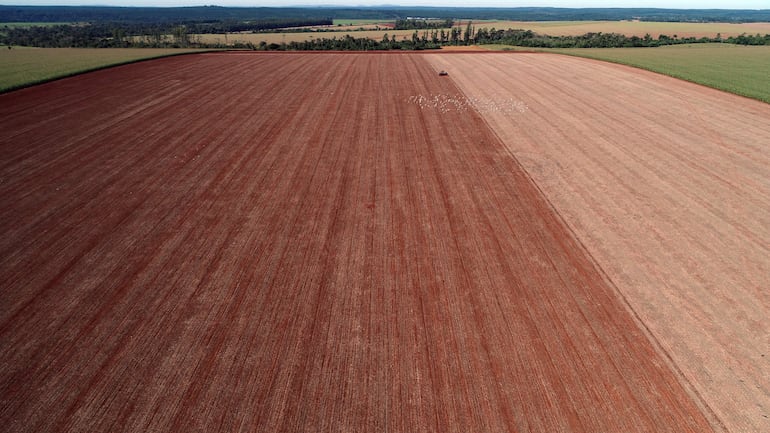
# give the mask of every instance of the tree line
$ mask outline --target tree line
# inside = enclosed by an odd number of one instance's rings
[[[472,33],[467,43],[480,44],[496,44],[535,48],[619,48],[642,47],[656,47],[668,45],[703,43],[712,43],[716,42],[745,45],[770,45],[770,35],[745,35],[723,38],[719,33],[714,37],[684,37],[662,34],[655,38],[648,34],[644,36],[628,36],[616,33],[588,33],[577,36],[556,36],[542,35],[529,30],[499,30],[482,28]]]
[[[414,19],[399,19],[395,21],[395,30],[415,30],[432,29],[449,28],[453,27],[454,23],[453,19],[438,20]]]
[[[155,7],[56,6],[0,6],[0,22],[126,22],[159,23],[200,21],[286,19],[315,19],[319,18],[395,20],[410,17],[434,17],[440,19],[459,17],[476,20],[494,19],[499,20],[532,21],[623,20],[697,22],[770,22],[770,9],[754,10],[688,9],[623,8],[560,8],[538,7],[497,8],[465,7],[410,7],[388,6],[362,7],[280,7],[276,8],[258,7],[218,7],[214,6],[161,8]]]
[[[53,48],[68,47],[91,48],[114,47],[118,48],[129,47],[186,47],[192,44],[201,45],[200,41],[195,41],[194,34],[218,34],[244,32],[256,33],[291,27],[331,25],[332,19],[300,19],[296,20],[276,19],[244,22],[228,20],[217,22],[159,23],[155,24],[115,22],[87,24],[65,24],[46,26],[33,26],[24,27],[8,26],[0,27],[0,44]]]
[[[440,49],[440,45],[424,38],[421,38],[415,34],[410,38],[398,40],[394,34],[391,38],[386,35],[381,41],[368,38],[355,38],[347,34],[341,38],[320,38],[308,41],[296,41],[280,44],[273,43],[271,44],[261,43],[255,49],[262,50],[295,51],[378,51],[401,50],[419,50]]]
[[[381,41],[364,38],[354,38],[348,35],[340,39],[335,38],[280,44],[275,43],[269,44],[263,43],[255,48],[262,50],[332,50],[355,51],[380,50],[418,50],[437,49],[445,45],[459,46],[478,44],[499,44],[533,48],[612,48],[635,47],[653,47],[669,45],[696,43],[728,43],[744,45],[770,45],[770,34],[762,36],[758,34],[754,36],[744,35],[724,39],[719,35],[713,38],[704,37],[700,38],[688,37],[680,38],[676,35],[670,36],[662,34],[656,39],[648,34],[643,37],[634,36],[628,37],[624,35],[612,33],[589,33],[578,36],[555,36],[541,35],[528,30],[499,30],[482,28],[476,31],[470,22],[463,31],[454,26],[451,30],[435,29],[420,32],[416,30],[410,38],[397,39],[396,35],[385,34]]]
[[[719,33],[714,37],[680,37],[676,35],[660,34],[656,39],[648,34],[642,37],[612,33],[592,32],[577,36],[554,36],[538,34],[529,30],[499,30],[482,28],[478,30],[471,29],[466,32],[462,42],[470,44],[498,44],[536,48],[617,48],[640,47],[654,47],[670,45],[700,43],[726,43],[746,45],[770,45],[770,34],[762,36],[758,34],[753,36],[745,35],[734,37],[722,38]]]
[[[88,25],[62,25],[0,28],[0,44],[42,47],[157,47],[169,48],[188,47],[211,48],[236,48],[270,50],[416,50],[439,48],[444,45],[500,44],[533,48],[594,48],[653,47],[678,44],[718,42],[745,45],[770,45],[770,35],[743,35],[725,38],[720,36],[696,38],[662,34],[655,38],[648,34],[642,37],[610,33],[588,33],[577,36],[553,36],[536,33],[530,30],[514,29],[500,30],[483,28],[477,29],[470,20],[463,30],[459,27],[415,30],[410,38],[397,39],[396,35],[387,35],[380,41],[364,38],[345,37],[319,38],[311,41],[256,45],[249,43],[224,44],[220,43],[203,43],[196,34],[214,33],[219,34],[241,29],[240,25],[225,23],[200,23],[184,25],[102,24]],[[287,21],[271,21],[260,24],[252,23],[251,31],[258,31],[286,25]]]

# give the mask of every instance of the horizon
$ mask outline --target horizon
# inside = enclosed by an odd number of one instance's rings
[[[228,0],[217,2],[204,2],[185,0],[94,0],[66,0],[53,2],[49,0],[24,0],[11,2],[0,2],[0,6],[72,6],[95,7],[155,7],[159,8],[178,7],[200,7],[207,6],[252,8],[257,7],[291,8],[314,7],[345,8],[397,8],[401,7],[452,8],[497,8],[504,9],[527,8],[607,9],[641,9],[645,8],[683,10],[770,10],[767,0],[738,0],[734,1],[716,0],[640,0],[617,5],[617,0],[590,0],[583,2],[572,0],[532,0],[514,4],[507,0],[482,0],[471,5],[462,0],[406,0],[395,3],[385,3],[380,0],[350,0],[346,1],[312,0],[292,0],[288,2],[277,0]]]

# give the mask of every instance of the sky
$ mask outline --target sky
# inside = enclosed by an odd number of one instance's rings
[[[632,0],[628,1],[618,0],[431,0],[58,0],[0,0],[0,5],[97,5],[120,6],[196,6],[207,5],[230,6],[273,6],[316,5],[367,6],[387,4],[392,5],[460,7],[464,6],[483,7],[525,7],[529,6],[550,7],[643,7],[693,9],[770,9],[770,0]]]

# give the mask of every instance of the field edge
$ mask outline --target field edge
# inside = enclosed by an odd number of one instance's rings
[[[11,85],[7,87],[0,87],[0,95],[14,91],[67,78],[102,70],[142,62],[164,58],[188,55],[201,54],[215,52],[219,52],[222,50],[210,49],[204,49],[200,50],[174,53],[161,54],[133,59],[114,62],[63,73],[40,79],[37,79],[19,84]]]

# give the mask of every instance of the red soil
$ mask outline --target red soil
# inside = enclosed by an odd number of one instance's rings
[[[707,432],[708,422],[609,286],[506,148],[473,110],[441,110],[408,102],[413,95],[461,95],[451,79],[440,79],[420,55],[257,54],[253,55],[208,54],[146,62],[80,76],[0,96],[0,282],[0,423],[7,432],[88,431],[360,431]]]

